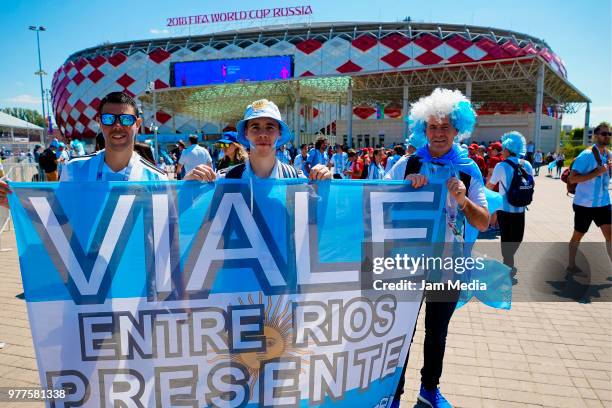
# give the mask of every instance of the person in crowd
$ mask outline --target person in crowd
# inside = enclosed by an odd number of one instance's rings
[[[225,169],[246,162],[248,155],[244,147],[237,141],[237,133],[233,131],[223,132],[222,138],[217,143],[222,150],[223,156],[219,161],[217,167],[217,171]]]
[[[68,162],[70,160],[70,156],[66,146],[64,142],[60,142],[58,146],[58,160],[59,166],[61,166]]]
[[[291,163],[291,158],[288,150],[287,150],[285,145],[281,145],[277,150],[277,154],[276,152],[278,158],[282,163],[289,164]]]
[[[555,159],[556,167],[556,179],[560,179],[562,172],[565,160],[565,156],[564,156],[563,152],[559,152],[556,157]]]
[[[329,165],[329,161],[330,163],[332,157],[335,153],[335,148],[330,145],[332,144],[328,144],[327,146],[326,157],[328,160],[327,164],[325,165]]]
[[[104,136],[102,132],[99,132],[96,136],[94,150],[94,152],[97,152],[101,150],[105,149],[105,140]]]
[[[499,162],[503,161],[503,157],[501,154],[502,148],[501,143],[495,142],[490,144],[489,149],[489,155],[487,163],[487,173],[488,177],[487,182],[491,176],[495,167]]]
[[[403,146],[398,144],[398,145],[394,146],[393,151],[393,155],[389,157],[388,158],[385,167],[385,172],[388,172],[402,156],[406,153],[404,148]]]
[[[313,149],[308,152],[308,158],[305,165],[306,173],[308,175],[311,168],[317,165],[322,165],[327,166],[329,159],[326,152],[327,146],[327,139],[323,136],[319,136],[316,141]]]
[[[363,159],[362,160],[354,149],[349,149],[347,154],[348,160],[350,164],[348,169],[344,171],[345,176],[349,177],[351,179],[362,179],[362,173],[365,171]]]
[[[538,149],[534,154],[533,159],[533,167],[535,172],[535,176],[539,176],[539,170],[543,163],[543,155],[542,151]]]
[[[467,151],[462,149],[454,142],[458,134],[471,133],[475,124],[476,116],[470,102],[461,92],[438,88],[430,95],[422,98],[411,106],[410,121],[413,133],[426,137],[427,143],[412,155],[402,157],[384,178],[392,180],[408,180],[416,190],[422,187],[431,179],[452,176],[445,181],[449,196],[444,213],[446,227],[444,239],[448,242],[460,242],[463,238],[457,221],[459,212],[463,213],[463,220],[480,231],[486,230],[489,220],[485,190],[481,173],[476,163],[467,156]],[[431,407],[438,408],[451,407],[438,387],[442,371],[447,332],[449,324],[459,298],[459,291],[448,288],[445,291],[426,292],[425,321],[424,362],[421,372],[421,384],[418,400]],[[400,396],[403,392],[406,363],[395,396],[392,407],[399,407]]]
[[[522,169],[528,175],[533,176],[533,168],[529,161],[520,158],[525,156],[526,150],[525,139],[521,133],[514,131],[503,135],[501,140],[503,160],[494,168],[493,173],[487,185],[488,188],[493,190],[496,185],[499,185],[499,192],[503,199],[503,205],[501,209],[496,212],[500,230],[501,240],[501,247],[504,264],[513,269],[511,271],[513,278],[516,273],[515,262],[515,255],[523,239],[525,224],[525,206],[515,206],[509,203],[508,193],[517,169]]]
[[[306,161],[307,163],[308,153],[308,145],[303,143],[300,147],[300,152],[295,156],[294,160],[293,165],[296,170],[300,170],[305,174],[306,174],[305,167]]]
[[[555,163],[556,153],[554,152],[549,152],[547,155],[546,159],[547,167],[548,172],[547,177],[552,177],[552,172],[557,163]]]
[[[83,143],[77,138],[76,138],[71,141],[71,145],[73,152],[72,157],[80,157],[85,155],[85,151]]]
[[[340,145],[335,145],[335,152],[332,156],[327,166],[332,169],[333,179],[344,179],[344,172],[347,168],[348,162],[348,155],[343,151],[343,147]]]
[[[45,179],[50,182],[58,181],[59,177],[58,168],[58,162],[56,150],[57,144],[51,143],[49,147],[42,152],[39,158],[39,163],[43,170],[45,174]]]
[[[533,165],[534,160],[535,148],[535,144],[531,140],[527,143],[526,148],[526,160],[528,161]]]
[[[612,167],[612,155],[609,149],[611,134],[610,125],[604,122],[594,128],[593,137],[593,146],[582,151],[572,164],[568,182],[576,184],[573,206],[574,216],[574,230],[569,245],[568,272],[578,274],[583,273],[576,265],[576,254],[581,240],[588,230],[592,222],[600,228],[605,239],[609,257],[612,261],[611,242],[611,204],[609,186]]]
[[[385,173],[384,168],[382,164],[383,154],[384,156],[383,149],[377,148],[373,150],[373,159],[368,169],[368,179],[375,180],[383,180]]]
[[[190,135],[189,138],[190,146],[183,151],[182,152],[176,170],[177,175],[180,174],[183,168],[188,173],[198,166],[201,165],[212,167],[212,159],[207,149],[198,145],[198,135]]]
[[[137,142],[134,145],[134,151],[137,153],[150,164],[156,167],[156,163],[153,154],[149,145],[145,143]]]
[[[186,178],[204,181],[213,181],[219,177],[234,179],[272,179],[295,178],[307,178],[302,172],[287,164],[281,162],[276,155],[277,148],[287,143],[291,138],[291,133],[288,126],[282,119],[277,105],[265,98],[254,102],[246,108],[243,120],[237,123],[237,138],[240,143],[250,147],[247,162],[222,170],[216,173],[208,166],[200,165],[187,174]],[[310,169],[308,179],[313,180],[328,180],[332,178],[331,173],[324,164],[315,164]]]
[[[468,155],[477,165],[480,170],[483,177],[486,177],[487,170],[487,166],[483,157],[478,154],[479,150],[479,146],[474,143],[468,146]]]
[[[176,146],[171,152],[175,162],[175,179],[180,180],[184,179],[186,173],[184,167],[181,167],[181,171],[179,173],[177,170],[179,161],[183,152],[185,151],[186,147],[185,143],[181,140],[179,140],[176,145]]]

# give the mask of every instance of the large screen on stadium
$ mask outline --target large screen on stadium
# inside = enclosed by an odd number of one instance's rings
[[[273,56],[271,57],[264,57],[199,61],[179,62],[174,63],[171,68],[172,85],[176,87],[255,81],[286,79],[293,77],[292,56]]]

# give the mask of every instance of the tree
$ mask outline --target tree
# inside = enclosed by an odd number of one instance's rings
[[[45,118],[37,111],[32,109],[28,109],[16,107],[10,107],[6,108],[0,109],[3,112],[23,120],[34,124],[41,127],[45,127],[46,123]]]
[[[578,141],[581,143],[583,138],[584,128],[574,128],[569,132],[570,136],[570,140],[574,141],[574,142]]]

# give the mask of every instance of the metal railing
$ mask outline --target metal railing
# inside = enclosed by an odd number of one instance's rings
[[[39,169],[37,164],[24,161],[19,163],[18,161],[7,160],[3,162],[4,172],[7,179],[17,182],[30,182],[36,180],[39,176]],[[5,248],[2,242],[3,232],[11,230],[11,222],[10,211],[6,208],[0,206],[0,252],[4,252],[12,250],[12,248]]]

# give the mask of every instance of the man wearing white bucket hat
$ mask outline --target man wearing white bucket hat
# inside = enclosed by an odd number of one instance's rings
[[[290,141],[291,133],[286,123],[282,121],[278,106],[265,98],[254,102],[246,108],[244,119],[237,123],[237,138],[239,142],[250,149],[248,160],[244,163],[216,173],[206,166],[198,166],[186,176],[184,180],[214,181],[217,177],[234,178],[254,178],[258,179],[273,178],[306,178],[302,171],[280,161],[276,155],[276,149]],[[312,167],[308,179],[313,180],[331,179],[332,175],[328,168],[322,165]]]

